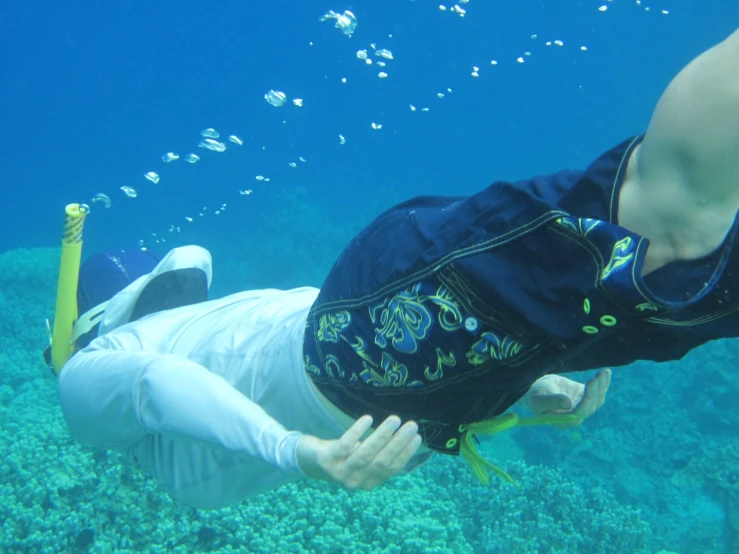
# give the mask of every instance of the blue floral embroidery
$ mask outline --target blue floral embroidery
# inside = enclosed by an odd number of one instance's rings
[[[418,352],[418,342],[427,338],[433,322],[429,309],[422,304],[425,298],[420,292],[421,284],[416,284],[410,289],[399,293],[385,300],[380,304],[370,309],[370,314],[372,323],[379,326],[375,331],[375,342],[377,346],[384,350],[390,342],[398,352],[412,354]]]
[[[510,336],[489,332],[482,333],[479,340],[469,347],[470,335],[465,333],[459,338],[443,339],[439,334],[452,335],[464,329],[463,312],[454,295],[446,286],[437,282],[433,293],[424,293],[424,285],[420,283],[387,298],[378,304],[369,308],[370,321],[373,325],[374,341],[369,343],[363,330],[354,328],[350,312],[344,310],[322,315],[318,321],[316,336],[319,342],[338,344],[343,343],[356,354],[356,362],[346,359],[339,351],[332,349],[335,353],[323,357],[323,369],[314,365],[306,357],[306,368],[312,373],[332,379],[344,379],[350,382],[361,380],[374,386],[389,387],[416,387],[441,380],[449,368],[458,368],[458,357],[464,361],[463,353],[467,347],[466,362],[471,366],[477,366],[492,360],[503,360],[518,354],[524,346]],[[425,347],[435,349],[417,358],[426,340],[433,340],[434,344]],[[460,350],[442,350],[441,345],[456,345]]]

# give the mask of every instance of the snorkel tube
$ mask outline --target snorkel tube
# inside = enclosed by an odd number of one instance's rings
[[[86,215],[91,211],[86,204],[68,204],[65,209],[66,214],[63,231],[60,263],[53,331],[51,335],[51,366],[54,373],[58,375],[64,365],[74,352],[73,327],[78,317],[77,292],[81,259],[83,229]]]

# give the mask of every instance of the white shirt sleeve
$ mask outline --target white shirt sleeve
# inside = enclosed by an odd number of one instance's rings
[[[132,336],[117,332],[99,338],[74,356],[64,367],[59,377],[59,390],[61,406],[71,434],[81,442],[104,449],[124,450],[148,434],[160,434],[170,439],[184,441],[260,459],[286,472],[301,472],[296,459],[297,442],[303,434],[288,431],[261,408],[238,391],[220,376],[182,356],[141,351],[141,345],[124,344]]]

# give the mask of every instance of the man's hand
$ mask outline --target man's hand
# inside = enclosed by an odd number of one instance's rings
[[[524,397],[524,404],[532,410],[536,415],[549,414],[573,414],[582,417],[577,422],[560,427],[570,427],[578,425],[602,406],[611,381],[611,369],[603,369],[585,385],[558,375],[546,375],[534,383]]]
[[[396,416],[389,416],[365,441],[359,441],[365,432],[369,430],[372,424],[372,417],[365,415],[358,419],[340,439],[327,441],[307,434],[299,440],[297,447],[297,458],[299,466],[308,477],[336,483],[351,489],[369,490],[398,474],[417,451],[423,441],[418,432],[418,425],[414,422],[407,422],[400,428],[401,420]]]

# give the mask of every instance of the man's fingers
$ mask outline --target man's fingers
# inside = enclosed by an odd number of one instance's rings
[[[375,457],[372,464],[373,471],[367,475],[366,487],[371,488],[380,484],[397,474],[404,468],[418,451],[422,443],[422,437],[417,432],[417,425],[409,421],[397,431],[388,447]]]
[[[605,396],[610,385],[611,375],[610,368],[600,372],[593,378],[589,381],[585,387],[582,400],[576,408],[573,413],[587,419],[598,409],[604,404]]]
[[[592,410],[593,412],[600,408],[604,404],[606,393],[610,384],[610,370],[607,369],[599,372],[586,386],[586,391],[589,389],[592,395]]]
[[[386,444],[375,457],[374,460],[380,468],[383,468],[391,472],[397,471],[405,466],[410,457],[403,459],[403,453],[414,439],[420,441],[420,435],[418,435],[418,426],[414,421],[409,421],[396,431]]]
[[[372,419],[368,414],[357,420],[338,440],[324,441],[308,436],[298,443],[309,455],[302,455],[303,461],[301,465],[308,476],[337,482],[349,488],[369,489],[385,481],[399,472],[417,451],[423,441],[418,433],[418,425],[414,422],[408,422],[400,428],[401,422],[399,416],[389,416],[365,441],[360,439],[371,428]],[[312,471],[310,454],[311,448],[313,452],[318,452],[314,465],[320,470]]]
[[[345,459],[353,452],[364,433],[369,430],[373,422],[372,417],[368,415],[364,415],[357,420],[334,444],[333,453],[340,459]]]
[[[598,377],[596,376],[587,383],[584,390],[582,400],[577,406],[573,413],[585,419],[591,416],[594,412],[596,408],[598,391]]]
[[[351,470],[355,471],[360,469],[373,460],[376,455],[382,450],[400,426],[402,420],[397,416],[390,416],[380,425],[376,428],[374,432],[353,451],[349,460],[348,460]]]
[[[610,386],[612,375],[612,371],[609,369],[605,369],[596,376],[601,378],[598,397],[599,401],[597,405],[596,410],[603,406],[608,391]]]
[[[402,467],[405,467],[411,459],[416,454],[423,443],[423,439],[420,434],[416,433],[411,439],[399,455],[399,459],[403,459]],[[429,453],[427,456],[431,454]]]

